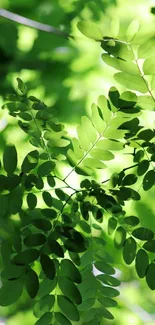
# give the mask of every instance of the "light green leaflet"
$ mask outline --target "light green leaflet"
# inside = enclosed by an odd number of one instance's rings
[[[111,109],[111,105],[115,106],[114,105],[115,103],[112,104],[103,96],[100,96],[98,100],[98,105],[94,104],[92,105],[91,110],[92,113],[91,118],[84,116],[81,119],[81,125],[78,126],[77,131],[78,139],[73,137],[72,144],[72,148],[67,151],[68,160],[73,169],[70,173],[75,169],[78,174],[86,175],[90,175],[94,173],[95,169],[102,169],[106,167],[105,162],[114,159],[114,155],[111,151],[123,150],[124,144],[124,136],[127,130],[118,129],[121,125],[132,118],[131,113],[130,115],[122,112],[115,108],[114,113]]]

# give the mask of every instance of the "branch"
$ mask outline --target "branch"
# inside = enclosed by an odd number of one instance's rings
[[[73,38],[71,35],[52,26],[35,21],[24,17],[13,13],[7,10],[3,9],[0,8],[0,16],[18,23],[26,26],[30,27],[46,32],[51,33],[57,36],[59,36],[65,38]]]

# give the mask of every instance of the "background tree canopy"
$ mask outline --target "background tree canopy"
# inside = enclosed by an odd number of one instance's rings
[[[135,1],[134,8],[130,1],[74,0],[36,1],[3,0],[0,12],[0,76],[1,100],[0,125],[1,132],[0,141],[1,164],[0,179],[0,212],[1,268],[0,313],[3,324],[69,325],[74,324],[84,325],[121,324],[134,325],[155,324],[154,306],[155,288],[155,221],[154,217],[155,151],[154,109],[155,105],[154,50],[155,52],[154,9],[148,1]],[[5,14],[11,12],[27,18],[56,29],[51,33],[28,27],[6,18]]]

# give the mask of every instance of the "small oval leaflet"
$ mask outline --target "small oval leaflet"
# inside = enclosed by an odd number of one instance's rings
[[[42,298],[52,292],[55,288],[57,284],[57,279],[56,277],[52,280],[51,280],[47,278],[44,279],[40,284],[38,293],[38,297]]]
[[[30,297],[30,298],[34,299],[36,296],[38,292],[39,288],[39,283],[38,276],[34,270],[30,268],[29,269],[26,273],[24,278],[25,282],[26,289],[28,294]]]
[[[147,160],[142,160],[139,165],[137,169],[137,172],[138,176],[141,176],[145,174],[149,167],[149,161]]]
[[[42,268],[43,271],[47,277],[48,278],[52,280],[54,279],[56,271],[55,269],[55,265],[53,261],[48,255],[44,254],[42,254],[40,258],[40,261]]]
[[[55,312],[55,315],[54,313],[56,320],[57,320],[59,324],[64,325],[72,325],[68,318],[63,314],[59,312]]]
[[[81,283],[82,279],[80,272],[76,266],[75,266],[71,260],[67,259],[63,259],[61,262],[61,267],[62,275],[67,277],[71,279],[73,282],[77,283]]]
[[[128,216],[130,217],[125,217],[121,222],[122,225],[128,228],[130,228],[134,227],[138,225],[140,221],[138,217],[134,216]]]
[[[78,306],[78,310],[81,311],[89,310],[95,303],[95,298],[90,298],[86,300],[85,300]]]
[[[103,308],[97,309],[97,313],[103,317],[107,319],[111,319],[110,320],[114,319],[114,316],[106,309],[102,307]]]
[[[62,248],[60,244],[55,240],[52,240],[50,236],[48,239],[48,245],[50,249],[51,253],[53,253],[57,255],[59,257],[64,257],[64,253]]]
[[[153,231],[150,230],[150,229],[142,227],[140,227],[138,228],[134,230],[133,229],[132,235],[136,238],[142,240],[149,240],[153,239],[154,235]]]
[[[94,264],[96,268],[100,271],[110,275],[115,273],[115,269],[109,264],[103,262],[97,261],[98,262],[94,262],[96,263]]]
[[[137,245],[135,240],[131,237],[130,237],[126,239],[123,249],[123,258],[126,264],[128,264],[128,265],[132,263],[136,255],[136,251]]]
[[[87,37],[95,40],[102,40],[103,36],[101,31],[99,27],[97,26],[98,25],[89,21],[81,21],[79,22],[78,22],[77,26],[81,33]]]
[[[126,237],[126,233],[125,229],[121,226],[120,226],[116,229],[114,237],[114,243],[115,247],[119,249],[120,248],[122,247],[125,241]]]
[[[36,249],[29,249],[22,251],[23,252],[16,254],[18,255],[15,255],[13,259],[13,263],[17,265],[24,265],[29,264],[33,262],[38,258],[40,254],[38,250]]]
[[[143,248],[148,251],[154,253],[155,251],[155,239],[151,240],[150,240],[145,243],[144,242]]]
[[[69,319],[73,321],[77,321],[78,322],[80,320],[79,313],[76,307],[67,297],[60,295],[57,296],[57,301],[59,306],[62,311]]]
[[[142,249],[140,249],[137,253],[135,261],[135,266],[137,273],[140,278],[144,278],[146,273],[147,268],[149,263],[149,259],[147,253]]]
[[[104,286],[100,288],[100,291],[101,295],[105,296],[106,297],[112,298],[116,297],[120,295],[120,293],[117,289],[106,286],[104,288]]]
[[[117,221],[114,217],[110,217],[112,218],[109,218],[108,223],[108,234],[111,235],[112,235],[112,234],[116,228],[117,226]]]
[[[154,263],[150,263],[152,264],[149,264],[146,275],[146,281],[148,285],[151,290],[155,290],[155,265]]]
[[[8,174],[12,174],[15,170],[17,166],[17,154],[16,147],[13,145],[9,145],[5,147],[3,155],[3,165],[5,170]]]
[[[45,312],[49,312],[53,306],[55,302],[55,296],[53,295],[45,295],[43,298],[36,302],[36,304],[34,306],[33,313],[35,317],[40,318]]]
[[[155,183],[155,171],[153,170],[149,170],[145,175],[143,181],[143,187],[144,191],[146,191],[152,188]]]
[[[28,193],[27,198],[27,203],[30,210],[34,210],[37,204],[37,198],[35,194],[33,193]]]
[[[37,172],[39,176],[43,177],[48,175],[52,172],[55,167],[55,162],[51,161],[47,161],[45,162],[39,166]]]
[[[27,173],[36,167],[38,163],[39,156],[39,152],[36,150],[32,150],[34,151],[29,152],[24,159],[21,167],[22,172]]]
[[[45,203],[48,207],[51,207],[52,205],[52,198],[51,194],[47,191],[44,191],[42,194],[43,199]]]
[[[40,319],[34,324],[37,325],[45,325],[46,324],[47,325],[51,323],[53,316],[52,312],[46,312],[46,313],[42,315]]]
[[[52,226],[50,221],[45,219],[43,219],[39,218],[41,219],[36,219],[32,221],[32,223],[35,227],[44,231],[48,231],[51,230]]]
[[[40,246],[44,244],[45,244],[46,240],[46,236],[45,235],[41,233],[36,233],[38,234],[32,234],[24,238],[24,243],[27,247]]]
[[[118,286],[120,285],[120,281],[118,279],[106,274],[99,274],[101,275],[97,275],[96,278],[104,283],[108,285],[112,286],[116,287],[114,286]]]
[[[60,276],[58,280],[58,283],[61,290],[63,294],[67,296],[73,303],[77,304],[81,304],[82,300],[81,294],[80,293],[78,289],[74,283],[69,279],[66,277],[62,277]]]
[[[9,281],[5,282],[3,286],[0,289],[0,305],[3,306],[8,306],[12,304],[17,301],[20,297],[22,293],[23,287],[22,281],[19,279],[17,280]]]
[[[100,296],[98,299],[98,300],[100,303],[101,304],[105,306],[106,307],[116,307],[117,306],[117,302],[114,300],[108,297],[106,297]]]

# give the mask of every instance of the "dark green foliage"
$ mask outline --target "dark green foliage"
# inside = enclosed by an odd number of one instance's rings
[[[155,160],[154,129],[141,125],[139,116],[143,114],[144,109],[154,110],[154,106],[148,97],[152,97],[153,80],[150,85],[145,76],[155,74],[153,53],[150,54],[152,41],[136,43],[139,47],[137,53],[139,59],[144,59],[142,76],[137,62],[132,41],[136,36],[137,28],[130,28],[122,41],[116,38],[105,36],[97,25],[91,22],[79,22],[78,27],[82,34],[99,42],[103,50],[102,59],[105,64],[112,67],[118,71],[114,76],[115,80],[127,89],[121,94],[116,87],[110,87],[107,98],[102,94],[92,106],[90,117],[82,116],[80,124],[77,128],[77,137],[70,139],[64,125],[57,122],[54,110],[34,96],[29,96],[27,87],[21,79],[17,78],[19,95],[15,94],[9,97],[10,102],[3,105],[2,109],[7,108],[11,116],[17,118],[19,128],[26,133],[30,143],[35,149],[27,153],[20,166],[17,162],[17,148],[13,145],[6,145],[2,157],[2,165],[0,179],[0,211],[2,234],[1,254],[3,263],[2,278],[2,287],[0,291],[0,306],[6,306],[11,305],[21,297],[24,284],[28,295],[32,299],[37,298],[34,308],[34,316],[39,318],[35,325],[51,324],[70,325],[74,322],[82,322],[91,325],[100,325],[101,320],[108,319],[113,319],[113,315],[107,308],[117,306],[117,302],[113,299],[119,295],[119,290],[114,288],[120,286],[120,281],[115,275],[115,269],[118,265],[115,256],[111,256],[108,247],[109,239],[115,245],[114,249],[121,249],[124,262],[129,266],[135,259],[135,268],[139,278],[145,278],[150,290],[155,290],[155,282],[154,278],[155,266],[154,261],[149,261],[149,253],[155,253],[154,231],[141,225],[141,216],[128,215],[128,201],[136,201],[137,205],[142,199],[140,182],[144,191],[154,190],[155,176],[154,164]],[[96,181],[96,173],[107,167],[110,161],[117,157],[118,151],[123,163],[123,169],[115,170],[109,179]],[[70,186],[67,179],[73,172],[79,175],[79,186],[74,189],[74,180]],[[61,167],[65,163],[70,170],[64,178],[61,177]],[[125,154],[129,155],[133,162],[130,167],[124,164]],[[95,271],[100,271],[97,276]],[[111,238],[107,239],[108,234]]]

